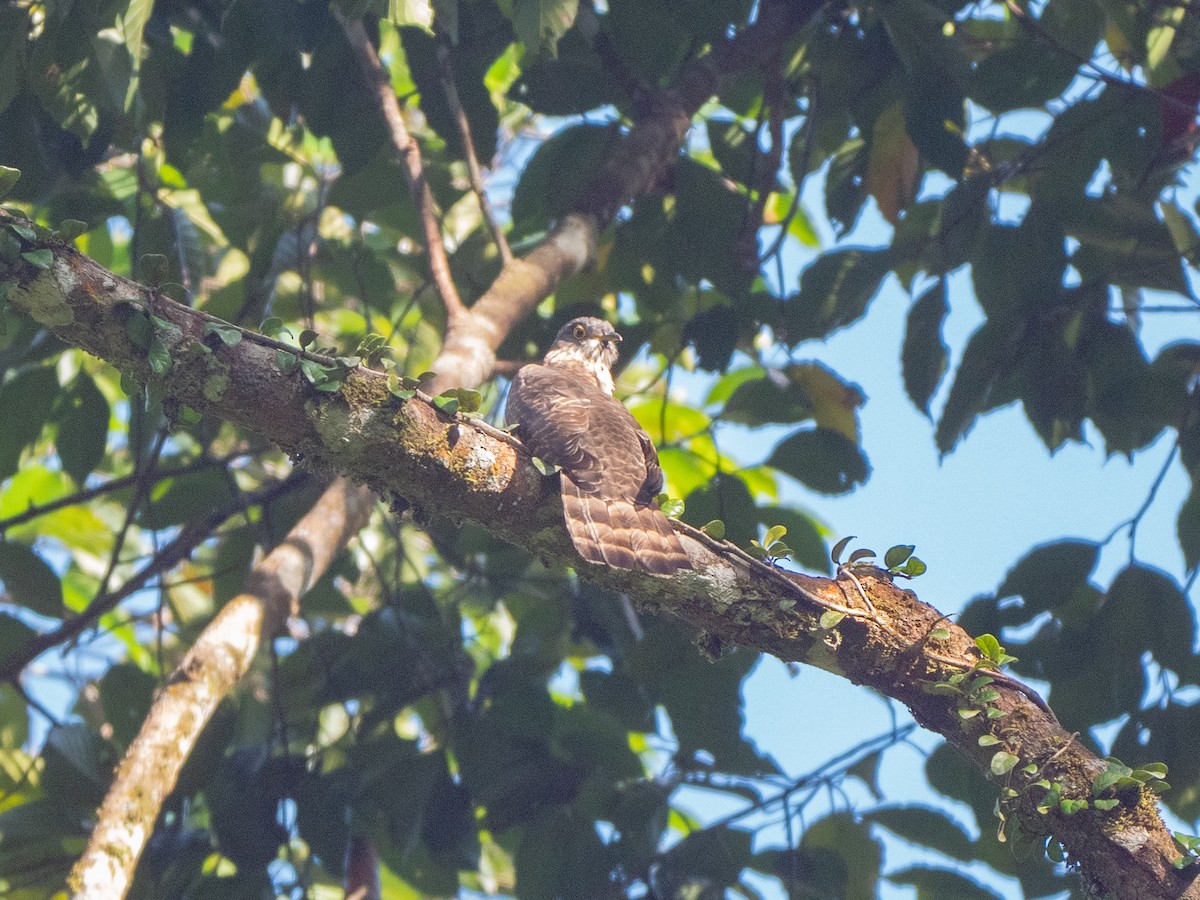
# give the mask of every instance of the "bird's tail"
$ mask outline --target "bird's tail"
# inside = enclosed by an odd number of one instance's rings
[[[639,569],[655,575],[672,575],[691,568],[690,561],[669,521],[656,504],[638,505],[629,500],[607,499],[583,492],[564,472],[561,479],[565,520],[575,548],[583,558],[591,562],[629,570]]]

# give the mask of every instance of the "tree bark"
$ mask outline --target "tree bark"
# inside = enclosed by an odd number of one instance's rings
[[[226,604],[201,634],[156,699],[135,741],[131,744],[107,794],[84,853],[73,868],[68,885],[76,900],[118,900],[126,895],[142,850],[153,831],[163,802],[174,788],[184,763],[219,703],[239,682],[252,663],[263,637],[281,633],[291,611],[354,534],[367,524],[375,499],[368,489],[340,479],[253,570],[245,591]]]

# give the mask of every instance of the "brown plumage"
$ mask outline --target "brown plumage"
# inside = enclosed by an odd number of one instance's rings
[[[692,566],[675,533],[655,500],[663,485],[663,474],[651,439],[613,394],[611,367],[617,358],[616,343],[622,340],[609,323],[587,316],[568,322],[559,332],[542,365],[526,365],[518,371],[511,386],[506,409],[506,421],[519,426],[517,434],[534,455],[561,468],[560,480],[565,521],[575,547],[584,559],[622,569],[640,569],[653,574],[671,575]]]

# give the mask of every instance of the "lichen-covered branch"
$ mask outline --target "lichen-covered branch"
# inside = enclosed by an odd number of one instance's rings
[[[373,506],[373,493],[340,478],[252,572],[245,591],[226,604],[201,634],[156,699],[135,741],[130,745],[101,808],[85,852],[74,867],[68,883],[75,900],[119,900],[126,894],[142,850],[154,829],[163,801],[175,787],[181,768],[220,701],[231,692],[251,665],[262,638],[281,632],[288,615],[345,544],[366,523]]]
[[[746,645],[785,659],[819,666],[902,701],[922,725],[950,739],[997,783],[1007,815],[1019,821],[1026,832],[1053,834],[1094,881],[1121,897],[1179,898],[1188,878],[1170,865],[1178,855],[1148,790],[1128,791],[1111,810],[1092,807],[1069,816],[1057,807],[1041,814],[1042,778],[1058,785],[1065,798],[1090,799],[1093,781],[1105,766],[1024,692],[1003,681],[973,687],[981,660],[971,638],[910,592],[899,589],[879,570],[859,569],[853,578],[826,579],[781,573],[697,532],[682,536],[695,570],[671,579],[589,565],[578,558],[563,526],[557,489],[538,473],[514,439],[479,422],[445,415],[421,396],[402,401],[389,393],[382,377],[368,371],[352,372],[338,393],[317,392],[296,371],[281,372],[274,351],[249,335],[232,346],[215,341],[209,352],[190,349],[206,340],[203,315],[116,277],[67,246],[48,240],[54,261],[45,269],[23,260],[0,273],[10,283],[9,301],[67,341],[145,379],[156,378],[165,396],[258,432],[293,455],[364,482],[380,492],[453,518],[473,520],[497,535],[538,555],[548,565],[571,565],[584,578],[630,595],[644,608],[667,611],[713,636],[710,645]],[[151,305],[161,322],[156,333],[169,352],[171,366],[157,375],[129,336],[128,321]]]

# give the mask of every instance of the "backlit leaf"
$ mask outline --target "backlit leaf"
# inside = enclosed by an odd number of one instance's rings
[[[54,570],[27,545],[11,541],[0,541],[0,582],[3,582],[6,594],[16,603],[42,615],[60,618],[64,614],[62,585]]]

